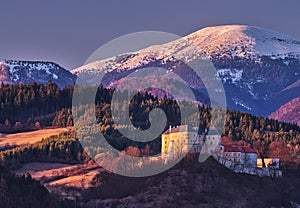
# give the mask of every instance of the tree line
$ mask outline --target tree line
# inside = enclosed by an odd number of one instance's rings
[[[75,163],[80,163],[90,159],[84,152],[82,147],[80,143],[76,138],[74,130],[73,131],[65,132],[45,138],[40,141],[33,144],[29,144],[24,146],[18,147],[0,152],[0,161],[2,165],[11,169],[18,169],[23,165],[27,163],[34,162],[52,162]]]
[[[210,106],[198,105],[199,113],[191,116],[182,123],[179,104],[174,100],[165,96],[161,99],[146,92],[138,92],[129,103],[121,99],[116,103],[114,107],[122,112],[129,106],[129,118],[134,126],[116,126],[111,114],[111,103],[112,97],[115,92],[114,89],[108,89],[100,85],[96,94],[94,107],[96,115],[93,115],[93,110],[81,113],[89,114],[92,120],[96,117],[99,129],[105,137],[108,143],[120,151],[124,150],[130,146],[134,146],[143,149],[148,144],[154,155],[160,152],[161,145],[160,136],[150,142],[143,143],[130,140],[122,135],[118,129],[127,129],[130,131],[134,127],[143,130],[150,127],[149,112],[155,108],[159,108],[163,110],[167,117],[167,123],[165,130],[171,125],[173,126],[185,124],[196,125],[203,129],[210,129],[211,117],[211,110]],[[71,107],[73,87],[71,86],[61,89],[53,83],[49,83],[45,86],[39,84],[33,83],[26,85],[2,85],[0,89],[1,93],[0,104],[1,102],[0,120],[1,126],[13,125],[14,122],[23,120],[40,121],[39,119],[48,114],[54,114],[47,125],[66,127],[73,124]],[[300,149],[300,127],[294,124],[284,123],[279,121],[232,110],[227,110],[224,124],[216,122],[212,125],[222,128],[220,130],[221,134],[227,136],[232,141],[237,143],[249,145],[254,148],[260,146],[265,147],[261,154],[266,157],[268,156],[289,155],[286,160],[298,160]],[[81,132],[87,142],[95,152],[102,151],[93,144],[98,132]],[[91,90],[90,87],[82,86],[78,86],[78,91],[81,96],[87,96]],[[78,119],[77,123],[81,126],[94,124],[87,121]],[[119,99],[123,96],[128,96],[128,91],[120,92]],[[186,101],[185,106],[194,105]],[[85,108],[78,106],[78,110],[85,110]],[[89,105],[82,102],[82,106]],[[83,127],[80,131],[86,131]],[[222,117],[221,112],[219,117]]]
[[[1,84],[0,91],[0,130],[6,130],[12,128],[20,129],[31,126],[34,126],[37,121],[42,125],[46,126],[51,125],[56,112],[61,110],[63,108],[70,108],[71,106],[73,86],[68,86],[61,90],[55,83],[50,82],[46,85],[40,84],[34,82],[30,84],[20,84],[16,85],[10,84]]]
[[[211,122],[211,107],[203,105],[198,105],[199,113],[192,115],[186,120],[181,123],[180,110],[179,104],[174,100],[166,97],[160,99],[146,92],[140,93],[135,95],[129,104],[129,118],[135,128],[142,129],[148,129],[151,123],[149,119],[149,112],[155,108],[159,108],[163,110],[167,117],[166,131],[169,125],[173,126],[186,124],[191,125],[198,125],[203,130],[211,128],[213,126],[217,127],[221,135],[228,137],[231,143],[250,146],[258,151],[260,157],[279,157],[282,161],[289,162],[299,162],[300,148],[300,127],[295,124],[280,122],[276,120],[253,115],[248,113],[231,110],[227,110],[224,118],[221,112],[217,110],[217,119]],[[154,155],[160,153],[161,145],[161,140],[160,136],[150,142],[143,143],[130,140],[122,135],[119,130],[122,129],[130,129],[134,127],[130,126],[116,126],[111,114],[111,100],[113,93],[113,89],[100,88],[97,95],[96,102],[96,117],[100,130],[110,145],[119,150],[122,151],[130,146],[137,147],[140,149],[144,149],[146,145],[149,145],[151,151]],[[89,149],[99,153],[99,148],[93,147],[94,140],[97,136],[97,132],[92,132],[89,131],[85,133],[87,141],[91,145]],[[128,105],[127,101],[121,99],[114,107],[122,112]],[[94,125],[84,120],[78,120],[78,126],[90,125]],[[186,101],[185,106],[194,105]],[[93,117],[92,111],[86,113]],[[123,93],[125,97],[129,93],[125,91]],[[70,115],[65,110],[65,115]],[[219,122],[224,119],[224,123]],[[84,127],[80,130],[84,131]],[[103,97],[107,98],[104,101]]]

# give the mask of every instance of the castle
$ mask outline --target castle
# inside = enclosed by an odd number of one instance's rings
[[[161,151],[162,155],[166,162],[171,159],[180,157],[188,153],[188,152],[193,153],[197,153],[204,152],[209,155],[214,155],[218,146],[219,148],[220,142],[220,137],[217,131],[213,129],[208,132],[206,132],[198,128],[189,127],[188,125],[184,125],[171,128],[173,127],[170,126],[169,129],[162,134],[162,142]]]
[[[246,168],[249,169],[256,168],[257,166],[257,155],[256,151],[251,148],[247,146],[230,145],[226,145],[220,144],[219,149],[220,147],[219,151],[216,151],[215,157],[217,157],[217,160],[222,164],[227,167],[236,171],[238,170],[242,170]]]
[[[204,137],[204,132],[200,130],[197,131],[195,128],[192,128],[187,125],[181,125],[183,126],[179,126],[172,128],[170,125],[169,129],[162,134],[162,142],[161,153],[166,162],[171,159],[180,157],[184,155],[189,152],[196,153],[196,152],[200,152]]]
[[[205,154],[209,156],[213,156],[218,162],[238,173],[244,173],[262,176],[283,176],[279,168],[279,159],[267,159],[270,168],[264,168],[260,166],[262,159],[258,159],[256,151],[248,146],[241,146],[232,144],[230,145],[221,144],[221,137],[217,130],[211,129],[207,132],[197,128],[192,128],[187,125],[183,125],[172,128],[170,125],[169,129],[162,134],[162,141],[161,152],[166,164],[170,160],[183,156],[189,152],[192,153],[196,153]]]

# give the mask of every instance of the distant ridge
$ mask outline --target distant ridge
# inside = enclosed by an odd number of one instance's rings
[[[227,98],[228,108],[251,113],[262,116],[266,116],[275,111],[282,105],[294,98],[300,96],[300,91],[296,91],[293,84],[300,80],[300,41],[289,36],[263,28],[243,25],[224,25],[204,28],[191,34],[165,44],[152,46],[136,52],[125,53],[107,59],[96,61],[72,70],[74,74],[90,77],[89,82],[96,84],[100,81],[96,78],[99,73],[106,72],[103,82],[104,86],[115,86],[121,81],[125,79],[130,73],[148,66],[162,67],[167,69],[167,73],[174,72],[187,82],[194,91],[205,92],[202,82],[191,73],[191,69],[177,63],[174,57],[187,62],[198,59],[204,55],[212,61],[217,70],[219,76],[223,82]],[[169,75],[166,74],[161,77]]]
[[[76,81],[76,76],[72,74],[67,70],[63,68],[57,64],[52,62],[34,61],[26,61],[10,60],[6,60],[0,59],[0,82],[11,84],[28,83],[35,82],[45,84],[51,81],[56,84],[62,88],[67,85],[71,84]]]

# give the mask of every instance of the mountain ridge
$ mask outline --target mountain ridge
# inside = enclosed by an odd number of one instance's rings
[[[294,56],[299,59],[300,55],[300,41],[284,34],[261,28],[252,26],[240,25],[226,25],[224,26],[213,26],[202,29],[183,37],[165,44],[152,46],[146,48],[139,51],[125,53],[109,58],[93,62],[86,66],[97,68],[114,67],[119,67],[117,66],[113,66],[113,61],[119,63],[123,57],[132,59],[137,56],[137,53],[143,58],[149,54],[153,53],[158,56],[157,59],[162,58],[176,54],[179,50],[180,53],[176,57],[182,60],[188,61],[193,58],[198,57],[194,55],[205,53],[209,58],[219,55],[225,56],[230,55],[224,52],[231,48],[230,53],[235,52],[235,54],[231,54],[240,57],[244,57],[244,52],[249,54],[248,58],[257,58],[257,56],[267,56],[269,55],[273,58],[282,58]],[[255,54],[254,50],[257,45],[253,37],[255,33],[259,34],[259,47],[260,51],[253,57],[251,55]],[[272,41],[277,44],[270,48],[262,48],[261,43],[267,41]],[[188,51],[188,47],[193,44],[196,44],[199,49],[196,51]],[[76,74],[86,67],[82,66],[70,71]],[[296,47],[286,47],[289,45],[296,45]],[[276,51],[276,53],[270,54],[270,51]],[[227,43],[226,47],[221,44]],[[192,49],[197,49],[196,47],[192,47]],[[242,41],[242,45],[238,43]],[[222,45],[222,49],[218,47]],[[181,45],[180,42],[184,42]],[[160,51],[158,54],[158,48]],[[270,36],[275,36],[271,38]],[[160,57],[164,55],[165,57]],[[135,65],[134,67],[139,67]]]
[[[300,76],[300,41],[280,33],[257,27],[242,25],[210,26],[178,39],[161,45],[156,45],[134,52],[125,53],[85,65],[69,71],[52,62],[32,61],[0,60],[0,82],[14,84],[35,82],[45,84],[50,80],[62,88],[67,85],[73,84],[78,76],[85,75],[89,83],[99,84],[98,75],[105,73],[102,84],[106,87],[114,87],[128,78],[131,73],[141,70],[146,67],[160,67],[166,69],[166,74],[162,74],[161,78],[167,78],[173,72],[183,79],[196,95],[200,102],[209,103],[206,90],[202,81],[187,64],[199,59],[209,59],[215,67],[224,87],[227,98],[227,108],[263,116],[268,116],[290,100],[300,96],[299,88]]]
[[[286,35],[257,27],[241,25],[231,25],[227,26],[222,26],[208,27],[176,40],[160,45],[151,46],[136,52],[124,53],[107,59],[96,61],[70,71],[79,76],[83,75],[92,77],[89,81],[94,84],[100,81],[96,78],[98,74],[105,72],[105,76],[103,80],[104,86],[110,86],[132,73],[145,67],[161,67],[167,69],[167,73],[172,72],[179,74],[183,80],[187,82],[189,86],[196,90],[202,90],[203,86],[198,78],[190,75],[192,70],[178,62],[181,60],[188,63],[198,59],[210,59],[223,83],[227,97],[228,108],[251,113],[258,115],[267,116],[278,108],[287,101],[285,100],[281,102],[278,98],[283,92],[288,99],[299,96],[292,87],[287,87],[300,80],[300,41]]]
[[[53,62],[45,61],[32,61],[14,60],[10,60],[0,59],[0,82],[7,84],[18,84],[23,83],[27,84],[31,82],[35,82],[43,84],[47,84],[47,82],[51,81],[55,83],[62,88],[67,85],[70,85],[74,83],[77,77],[59,65]]]

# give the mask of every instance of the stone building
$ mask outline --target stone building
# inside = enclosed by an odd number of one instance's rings
[[[218,162],[237,173],[243,173],[261,176],[281,177],[282,173],[279,169],[279,159],[275,159],[265,160],[268,168],[259,168],[259,159],[257,159],[257,154],[255,150],[247,146],[241,146],[232,144],[230,145],[221,144],[221,139],[219,133],[215,129],[211,129],[207,132],[202,131],[195,128],[191,128],[186,125],[182,125],[173,128],[171,127],[162,134],[162,141],[161,152],[166,164],[170,160],[182,157],[189,152],[195,153],[199,153],[199,162],[203,161],[212,155]]]
[[[161,152],[162,156],[166,159],[171,159],[176,157],[180,157],[184,155],[189,152],[200,152],[203,141],[204,136],[204,132],[195,128],[188,127],[188,125],[183,125],[181,126],[173,127],[173,129],[170,125],[169,129],[162,134]]]
[[[234,169],[255,168],[256,168],[257,164],[257,155],[256,151],[251,148],[247,146],[229,145],[225,145],[221,144],[219,147],[219,151],[216,154],[219,161],[222,164],[229,168]]]
[[[202,154],[205,150],[206,153],[210,155],[214,155],[215,153],[215,152],[220,145],[221,143],[221,137],[219,133],[215,128],[211,129],[207,132],[206,132],[203,144],[203,149]]]

